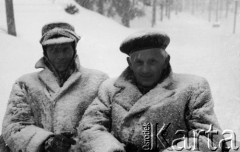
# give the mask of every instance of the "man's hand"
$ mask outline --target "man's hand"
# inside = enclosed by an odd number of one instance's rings
[[[61,134],[57,134],[49,138],[45,141],[45,151],[50,152],[66,152],[70,149],[71,145],[75,145],[76,143],[77,142],[70,137],[74,136],[71,134],[71,135],[67,133],[63,133]]]

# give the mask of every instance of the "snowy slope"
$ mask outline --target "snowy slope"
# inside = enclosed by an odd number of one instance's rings
[[[80,7],[80,13],[75,15],[68,15],[63,10],[66,4],[75,3],[70,0],[14,0],[15,14],[18,36],[17,38],[9,36],[5,34],[6,28],[5,13],[3,1],[0,2],[0,43],[1,49],[4,55],[0,56],[0,72],[1,70],[0,81],[1,85],[0,92],[1,105],[0,110],[0,123],[5,111],[7,99],[11,89],[11,86],[16,78],[25,73],[34,71],[34,64],[38,58],[42,55],[41,47],[38,42],[41,36],[41,27],[46,23],[54,21],[65,21],[74,25],[77,33],[83,36],[78,45],[78,53],[80,57],[80,61],[82,65],[90,68],[95,68],[106,72],[111,76],[117,76],[126,66],[125,55],[121,54],[118,48],[121,41],[124,37],[135,30],[145,28],[150,26],[151,15],[147,13],[148,18],[136,19],[131,23],[132,29],[128,29],[109,19]],[[174,72],[189,73],[203,76],[207,78],[210,84],[215,104],[215,110],[220,123],[223,129],[231,129],[237,133],[238,140],[240,140],[240,79],[238,78],[240,74],[240,54],[239,50],[240,46],[240,28],[235,36],[231,34],[231,24],[229,24],[231,20],[221,24],[220,28],[213,28],[211,23],[207,22],[207,19],[197,18],[188,14],[182,13],[177,16],[172,15],[170,20],[164,19],[164,22],[157,21],[156,28],[169,34],[171,38],[171,42],[167,50],[171,56],[171,62]]]
[[[55,21],[65,21],[70,23],[75,26],[76,31],[82,38],[78,47],[79,54],[85,56],[92,56],[91,62],[88,58],[82,58],[81,61],[84,66],[86,61],[88,67],[96,68],[96,66],[101,69],[107,72],[114,73],[119,72],[116,69],[120,69],[125,66],[120,64],[113,72],[110,66],[105,58],[101,57],[101,52],[103,51],[110,56],[114,55],[117,53],[119,53],[120,58],[125,56],[118,52],[119,42],[131,31],[112,20],[106,18],[96,13],[87,10],[79,6],[79,13],[75,15],[70,15],[64,12],[64,8],[69,4],[74,4],[75,2],[71,0],[30,0],[18,0],[14,1],[15,15],[17,30],[18,37],[19,37],[35,45],[40,47],[39,42],[41,35],[41,29],[44,24]],[[7,21],[3,20],[0,23],[4,23]],[[94,56],[92,55],[94,52]]]
[[[1,70],[0,79],[1,86],[0,89],[0,97],[1,101],[0,112],[0,124],[2,124],[2,120],[4,113],[6,109],[7,102],[11,89],[12,86],[15,80],[23,74],[26,73],[33,71],[33,64],[34,66],[36,59],[37,61],[40,55],[41,57],[41,51],[35,46],[21,39],[6,35],[7,34],[0,33],[0,44],[1,48],[0,65],[0,72]],[[3,126],[0,126],[0,130],[1,128]]]
[[[179,28],[182,24],[180,20],[181,16],[175,21],[179,23],[177,23],[172,26],[161,25],[160,27],[164,28],[173,38],[172,44],[169,49],[172,54],[172,63],[175,71],[184,73],[188,72],[206,77],[210,83],[215,104],[215,110],[222,128],[225,129],[231,129],[237,133],[237,138],[240,139],[240,113],[239,109],[240,105],[240,82],[239,78],[240,72],[240,54],[239,50],[240,46],[240,34],[233,35],[231,31],[224,29],[226,27],[214,28],[205,20],[198,20],[189,16],[191,23],[187,23],[188,26],[183,29]]]
[[[70,0],[64,1],[66,0],[18,0],[14,2],[15,16],[17,31],[17,38],[5,34],[6,30],[5,10],[3,1],[0,2],[0,43],[2,55],[0,57],[0,69],[1,73],[0,78],[0,85],[1,83],[0,92],[1,103],[0,112],[0,123],[2,121],[11,87],[15,80],[23,74],[35,71],[34,67],[35,63],[42,55],[41,45],[39,43],[41,36],[41,29],[44,24],[55,21],[63,21],[71,23],[74,26],[76,31],[81,37],[77,48],[81,64],[86,67],[98,69],[106,72],[111,76],[117,76],[126,67],[125,56],[119,52],[119,45],[123,38],[129,34],[130,30],[122,26],[116,22],[106,18],[98,14],[79,7],[79,13],[75,15],[70,15],[65,13],[64,9],[66,5],[74,2]],[[1,131],[1,124],[0,129]]]
[[[167,49],[171,56],[171,63],[174,72],[183,73],[188,73],[203,76],[209,81],[215,105],[215,111],[222,129],[232,129],[237,135],[237,139],[240,140],[240,88],[240,81],[239,77],[240,73],[240,28],[237,27],[237,31],[236,34],[232,34],[232,23],[233,19],[231,16],[227,19],[221,19],[219,28],[213,28],[212,23],[208,22],[207,17],[196,18],[196,17],[186,13],[182,13],[177,15],[172,15],[170,20],[164,18],[164,22],[158,21],[154,28],[164,31],[170,35],[171,41]],[[136,19],[131,23],[132,27],[140,29],[150,26],[150,18],[139,18],[141,19]],[[238,17],[238,25],[240,25],[240,17]]]

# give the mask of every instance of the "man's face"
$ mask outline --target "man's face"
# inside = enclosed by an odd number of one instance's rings
[[[61,44],[51,45],[47,46],[46,49],[47,56],[49,60],[54,67],[57,71],[61,72],[67,69],[67,68],[69,64],[73,58],[74,52],[74,50],[71,44],[72,43],[63,43],[65,44]]]
[[[162,74],[163,69],[166,69],[165,58],[161,49],[157,48],[152,48],[154,49],[148,49],[142,50],[135,52],[130,55],[130,58],[127,58],[128,62],[129,65],[132,70],[137,81],[137,83],[138,83],[144,87],[151,87],[154,85],[156,85],[160,79]]]

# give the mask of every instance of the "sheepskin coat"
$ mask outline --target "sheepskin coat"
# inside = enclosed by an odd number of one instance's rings
[[[38,152],[41,145],[51,134],[57,134],[68,131],[69,132],[75,133],[75,137],[78,137],[76,129],[78,126],[84,112],[97,95],[97,91],[101,83],[109,77],[100,71],[87,69],[80,66],[78,57],[75,58],[76,69],[67,80],[62,87],[59,87],[58,83],[54,75],[45,64],[43,58],[39,60],[35,66],[37,68],[44,68],[43,70],[38,72],[24,75],[17,80],[13,86],[8,103],[6,113],[3,122],[2,132],[4,140],[12,152]],[[73,146],[70,151],[74,151]]]
[[[174,147],[176,151],[184,142],[182,138],[185,134],[189,141],[189,146],[196,146],[195,151],[198,147],[200,151],[210,151],[207,146],[207,134],[201,133],[197,136],[193,136],[197,131],[202,129],[206,131],[210,129],[210,125],[212,125],[212,130],[217,130],[220,134],[216,135],[214,134],[212,139],[213,147],[218,145],[220,139],[222,139],[221,130],[218,124],[213,108],[214,107],[208,82],[204,78],[192,75],[178,74],[170,72],[169,76],[146,94],[142,94],[134,84],[128,78],[131,73],[129,67],[116,79],[110,79],[105,81],[100,87],[98,96],[87,109],[79,126],[80,138],[80,144],[83,152],[107,152],[115,150],[120,150],[130,152],[137,152],[145,150],[161,152],[162,151],[166,152],[170,148],[178,143],[178,147]],[[194,140],[199,137],[199,146],[194,144]],[[161,141],[157,138],[157,133],[161,134]],[[175,133],[179,130],[183,130],[182,133]],[[164,130],[161,133],[160,129]]]

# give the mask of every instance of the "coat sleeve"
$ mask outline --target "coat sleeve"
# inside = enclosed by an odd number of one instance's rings
[[[191,91],[188,104],[187,104],[185,112],[186,124],[188,127],[189,132],[188,133],[188,139],[189,139],[188,143],[194,150],[207,151],[211,151],[215,149],[214,151],[221,151],[222,147],[219,146],[220,141],[223,139],[222,133],[215,114],[213,109],[214,105],[211,94],[210,88],[208,82],[204,79],[200,79],[202,80],[198,82],[191,86]],[[183,148],[184,143],[182,140],[179,145]]]
[[[16,82],[13,86],[8,103],[7,108],[3,122],[2,132],[4,140],[11,150],[11,151],[16,152],[22,151],[23,152],[37,152],[39,149],[41,145],[52,133],[45,130],[34,125],[33,111],[31,109],[29,102],[30,102],[27,93],[28,95],[28,88],[25,83],[25,82],[20,81],[16,81]]]
[[[85,112],[85,113],[80,124],[78,129],[80,138],[79,140],[80,142],[80,146],[82,151],[91,152],[105,152],[124,151],[124,147],[123,144],[118,141],[109,131],[110,131],[111,123],[111,101],[110,92],[107,90],[109,89],[106,80],[100,87],[99,91],[98,96],[92,103]]]

